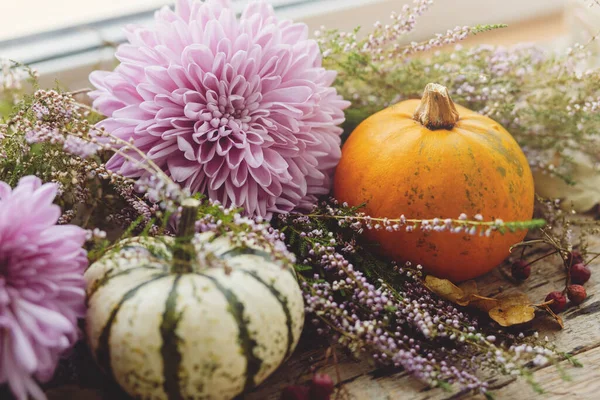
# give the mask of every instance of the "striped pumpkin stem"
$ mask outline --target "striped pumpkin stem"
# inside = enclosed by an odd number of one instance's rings
[[[196,259],[196,251],[192,242],[195,232],[195,223],[197,219],[198,210],[200,205],[200,200],[189,198],[182,202],[182,213],[176,236],[175,248],[173,254],[173,262],[171,271],[176,274],[184,274],[194,272],[193,264]]]

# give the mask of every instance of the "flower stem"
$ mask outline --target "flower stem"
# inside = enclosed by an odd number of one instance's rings
[[[173,273],[182,274],[193,272],[193,263],[196,258],[196,252],[192,242],[195,232],[195,224],[200,204],[199,200],[191,198],[187,198],[182,203],[182,213],[176,237],[175,249],[173,255],[173,262],[171,270]]]
[[[559,250],[555,250],[540,257],[528,263],[527,265],[532,265],[537,262],[545,258],[555,254],[559,252]]]
[[[510,229],[533,229],[543,227],[547,222],[542,219],[534,219],[526,221],[509,221],[507,222],[498,220],[494,221],[486,221],[444,218],[424,219],[373,217],[359,214],[352,216],[311,213],[306,215],[306,217],[316,219],[352,220],[353,221],[372,221],[386,223],[401,223],[402,225],[411,224],[434,224],[434,220],[439,220],[437,224],[445,224],[447,220],[454,226],[483,227],[498,228],[504,226]],[[533,242],[523,242],[512,246],[514,248]]]
[[[600,253],[598,254],[597,254],[591,259],[586,263],[585,264],[586,266],[590,264],[593,261],[599,257],[600,257]],[[589,252],[588,252],[588,254],[594,254]]]
[[[425,88],[421,103],[415,112],[414,119],[418,121],[424,126],[431,130],[444,129],[451,130],[459,119],[459,114],[450,96],[446,87],[435,83],[429,83]]]

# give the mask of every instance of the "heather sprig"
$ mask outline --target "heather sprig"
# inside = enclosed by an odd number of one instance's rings
[[[379,61],[394,60],[398,58],[403,58],[413,54],[425,51],[430,51],[436,48],[457,43],[465,39],[469,36],[489,31],[506,27],[508,25],[500,24],[495,24],[491,25],[478,25],[473,27],[465,26],[458,26],[449,30],[444,34],[436,34],[433,38],[419,42],[412,42],[407,45],[402,45],[398,43],[394,44],[393,50],[379,56]],[[388,64],[386,69],[391,69]]]
[[[424,286],[421,267],[408,264],[400,267],[375,257],[359,244],[358,235],[361,229],[375,229],[371,222],[359,227],[352,219],[369,220],[358,208],[351,208],[332,201],[320,203],[309,215],[294,214],[279,216],[278,223],[286,234],[288,243],[298,259],[297,266],[305,296],[307,310],[320,333],[332,336],[337,342],[357,355],[369,355],[378,365],[402,367],[430,385],[449,388],[453,386],[462,390],[487,392],[486,378],[475,372],[482,366],[492,372],[531,377],[525,365],[529,362],[539,365],[556,362],[560,357],[550,346],[528,339],[524,342],[505,332],[491,328],[476,315],[438,298]]]
[[[179,188],[165,191],[164,175],[139,149],[103,130],[93,128],[93,124],[98,118],[90,108],[76,101],[75,96],[86,91],[64,92],[58,89],[50,90],[38,89],[31,95],[26,96],[15,106],[15,111],[0,124],[0,178],[12,185],[25,175],[35,175],[47,182],[56,182],[60,186],[56,202],[64,209],[60,223],[74,222],[86,228],[106,227],[112,232],[111,237],[118,236],[118,227],[125,229],[141,217],[140,230],[162,216],[163,209],[175,207],[186,194]],[[126,157],[131,157],[153,171],[155,179],[149,183],[137,182],[151,193],[160,194],[162,209],[135,190],[134,181],[106,169],[104,164],[106,152],[127,152]],[[157,233],[160,228],[156,225],[151,230]],[[152,193],[151,184],[157,185]]]
[[[14,105],[20,101],[25,91],[25,82],[29,82],[35,89],[37,86],[38,71],[12,60],[0,57],[0,120],[5,116],[10,114]]]
[[[321,214],[309,213],[306,218],[323,219],[333,219],[338,221],[338,225],[342,228],[350,227],[361,234],[364,229],[385,230],[389,232],[400,231],[412,232],[418,230],[431,232],[467,233],[471,235],[491,236],[492,232],[497,231],[501,233],[508,231],[513,232],[519,230],[537,229],[543,227],[546,222],[542,219],[535,219],[528,221],[512,221],[506,222],[501,219],[496,219],[492,221],[484,221],[480,214],[474,215],[471,221],[466,214],[462,213],[456,218],[442,218],[420,219],[406,218],[403,214],[398,218],[385,218],[372,217],[360,211],[360,207],[350,207],[345,203],[340,207],[336,207],[337,201],[332,199],[331,204],[323,203]]]
[[[21,90],[23,86],[23,81],[30,77],[31,74],[36,74],[35,72],[11,60],[0,58],[0,93],[7,91]]]
[[[68,132],[72,132],[83,136],[89,133],[88,113],[81,109],[70,94],[52,90],[38,90],[32,95],[25,96],[15,107],[15,111],[0,124],[0,178],[13,185],[23,176],[36,175],[46,182],[55,182],[59,184],[59,200],[65,211],[71,210],[74,204],[87,202],[91,197],[91,187],[87,186],[88,174],[100,165],[99,160],[83,160],[77,151],[82,150],[81,144],[71,140],[65,141]]]
[[[225,207],[222,203],[208,199],[203,199],[202,203],[198,211],[198,218],[196,222],[196,232],[211,232],[221,236],[227,236],[236,247],[258,247],[266,249],[272,254],[274,258],[283,261],[287,264],[295,261],[295,256],[290,252],[285,244],[285,235],[261,217],[254,217],[244,216],[239,208],[231,207]]]
[[[539,365],[556,362],[560,357],[552,347],[531,339],[521,340],[505,332],[491,328],[476,315],[438,298],[424,286],[421,267],[408,264],[400,267],[375,257],[359,245],[358,232],[364,228],[353,225],[352,218],[360,213],[358,209],[330,202],[322,202],[308,215],[294,214],[279,216],[278,224],[286,234],[288,243],[298,258],[297,268],[305,295],[306,307],[319,333],[330,335],[335,341],[358,355],[369,355],[377,365],[402,367],[430,385],[449,388],[453,386],[462,390],[487,392],[486,378],[475,372],[483,366],[491,372],[523,376],[530,380],[530,372],[525,366],[529,362]]]

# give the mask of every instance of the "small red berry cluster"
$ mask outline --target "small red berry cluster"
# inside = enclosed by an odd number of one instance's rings
[[[283,390],[281,400],[330,400],[332,394],[333,394],[335,385],[331,377],[325,374],[315,374],[308,385],[292,385],[288,386]]]
[[[561,291],[554,291],[548,294],[545,300],[546,302],[553,301],[549,306],[555,314],[564,311],[567,307],[567,297],[573,305],[579,305],[586,299],[587,295],[585,288],[582,286],[591,278],[591,271],[584,261],[582,254],[578,250],[574,250],[569,253],[567,253],[564,262],[567,273],[567,281],[565,289]],[[520,259],[514,262],[511,266],[511,272],[514,279],[521,281],[527,280],[531,273],[531,265],[545,257],[545,256],[531,262]],[[548,255],[557,253],[553,252]]]

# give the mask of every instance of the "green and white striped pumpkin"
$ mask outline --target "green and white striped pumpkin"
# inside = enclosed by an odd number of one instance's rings
[[[292,353],[299,339],[304,319],[303,299],[292,266],[284,266],[263,249],[234,247],[226,237],[213,238],[210,234],[195,235],[192,242],[197,256],[192,264],[193,270],[185,273],[174,273],[172,267],[174,255],[165,243],[172,239],[130,239],[120,243],[117,251],[108,254],[91,266],[85,274],[89,307],[86,322],[86,331],[90,347],[97,362],[128,394],[139,399],[230,399],[262,382]]]

